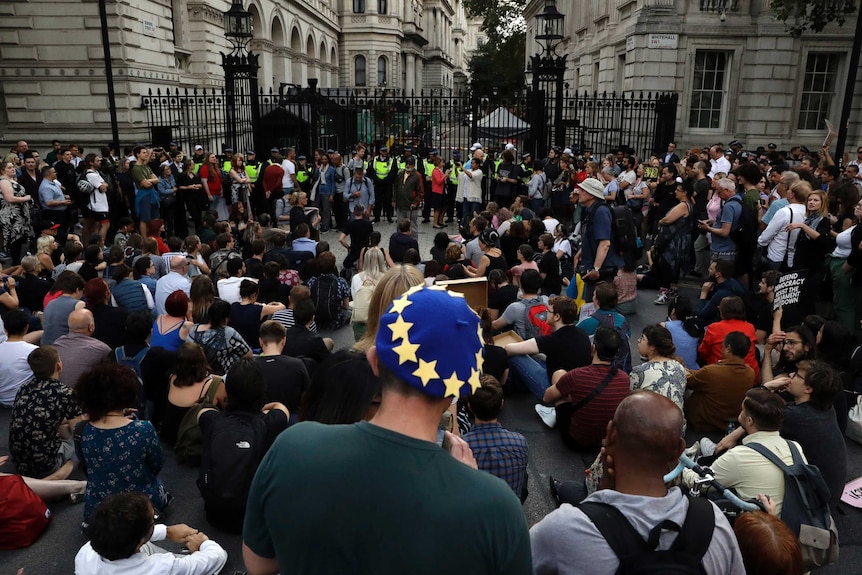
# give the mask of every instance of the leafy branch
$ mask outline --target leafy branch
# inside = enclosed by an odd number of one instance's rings
[[[855,12],[857,8],[857,0],[771,0],[770,6],[777,20],[785,23],[791,35],[797,37],[806,31],[821,32],[828,23],[835,22],[841,27],[846,21],[847,17]]]

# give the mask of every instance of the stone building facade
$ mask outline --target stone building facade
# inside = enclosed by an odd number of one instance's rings
[[[775,20],[765,0],[592,0],[585,2],[559,0],[556,7],[565,15],[565,39],[556,52],[569,54],[566,84],[580,92],[618,93],[672,91],[680,94],[675,136],[682,148],[738,138],[750,149],[773,142],[785,150],[794,145],[821,146],[825,132],[824,118],[838,126],[853,39],[853,22],[840,27],[831,24],[821,33],[792,38],[783,24]],[[525,13],[528,26],[527,54],[538,52],[535,15],[544,8],[544,0],[531,0]],[[850,118],[847,147],[862,143],[862,99],[856,98]],[[858,78],[855,93],[862,94],[862,77]]]
[[[359,87],[416,90],[464,87],[469,56],[480,40],[479,21],[466,17],[462,0],[244,0],[254,19],[254,36],[248,47],[260,55],[259,86],[277,92],[281,83],[306,86],[309,78],[318,78],[318,87]],[[0,142],[13,142],[24,136],[32,146],[42,147],[53,138],[93,145],[109,140],[110,130],[98,2],[74,0],[25,0],[0,4]],[[230,51],[223,35],[223,12],[229,8],[230,0],[118,0],[107,2],[109,36],[121,142],[127,143],[149,139],[141,98],[148,90],[223,86],[224,80],[220,52]]]

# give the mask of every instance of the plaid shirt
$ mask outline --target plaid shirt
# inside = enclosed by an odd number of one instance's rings
[[[506,430],[498,422],[487,423],[477,421],[471,431],[462,438],[468,443],[481,470],[486,471],[506,481],[518,497],[520,497],[526,480],[526,471],[528,460],[528,447],[527,442],[523,435]]]

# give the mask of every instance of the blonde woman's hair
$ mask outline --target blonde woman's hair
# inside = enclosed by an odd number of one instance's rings
[[[394,300],[412,287],[423,284],[424,280],[422,276],[414,266],[406,265],[396,265],[385,273],[375,288],[369,303],[367,326],[365,334],[360,341],[355,344],[354,349],[361,352],[365,352],[375,345],[380,317]]]
[[[365,250],[363,258],[363,269],[362,273],[364,279],[370,279],[374,281],[378,281],[383,276],[387,270],[387,266],[384,254],[379,247],[370,247]]]
[[[290,197],[289,202],[293,205],[297,205],[300,199],[307,197],[306,193],[302,191],[295,191]]]
[[[37,239],[36,248],[38,253],[49,253],[50,249],[49,249],[54,241],[56,241],[56,238],[49,236],[41,236]]]

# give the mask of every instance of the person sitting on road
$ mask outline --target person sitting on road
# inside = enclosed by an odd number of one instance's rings
[[[577,326],[591,336],[595,333],[597,327],[601,325],[609,327],[621,328],[626,322],[625,317],[616,311],[617,299],[617,291],[613,284],[608,282],[598,282],[595,286],[593,297],[593,304],[595,311],[588,317],[580,321]],[[630,332],[626,334],[630,336]]]
[[[495,377],[485,375],[480,378],[481,387],[467,398],[468,409],[475,415],[475,422],[471,431],[465,434],[463,438],[469,445],[480,469],[506,481],[523,503],[528,495],[527,484],[528,443],[522,434],[506,430],[497,420],[504,406],[503,389]]]
[[[687,526],[689,517],[701,524],[711,521],[715,527],[709,532],[710,540],[700,562],[705,572],[714,575],[743,575],[746,570],[732,529],[719,508],[704,498],[686,498],[678,487],[667,489],[663,477],[677,462],[685,447],[682,435],[683,413],[668,399],[649,390],[634,391],[620,403],[607,429],[607,436],[602,453],[603,471],[600,489],[587,497],[584,503],[609,505],[624,516],[614,520],[615,526],[626,529],[633,528],[644,541],[651,532],[668,521],[678,526]],[[531,539],[534,571],[538,575],[571,575],[583,573],[594,575],[613,575],[620,567],[620,561],[591,517],[594,509],[564,504],[531,528]],[[670,531],[663,531],[658,539],[660,550],[668,550],[680,535]]]
[[[535,305],[548,305],[549,301],[547,296],[540,296],[539,292],[541,288],[541,278],[537,270],[526,270],[521,277],[521,288],[523,295],[521,299],[507,306],[502,315],[492,322],[495,330],[502,330],[511,325],[516,334],[523,340],[528,340],[532,338],[532,332],[535,328],[527,325],[530,321],[529,314],[530,308]]]
[[[711,466],[715,479],[724,486],[730,489],[734,489],[739,497],[744,500],[754,499],[759,493],[767,494],[775,501],[777,513],[780,517],[785,493],[785,480],[783,471],[756,451],[745,446],[751,443],[758,443],[776,455],[788,466],[793,463],[789,442],[794,444],[806,464],[808,461],[802,448],[798,443],[789,441],[781,437],[779,433],[785,416],[785,401],[778,395],[767,389],[758,387],[747,391],[738,420],[746,435],[742,440],[743,445],[732,448],[715,460]],[[682,478],[684,486],[690,487],[700,476],[692,470],[684,470]]]
[[[720,321],[708,325],[703,338],[698,348],[699,363],[704,366],[716,363],[722,359],[723,355],[722,349],[725,336],[729,333],[737,331],[743,333],[752,341],[756,341],[755,327],[745,319],[745,309],[743,299],[737,296],[730,296],[723,299],[718,306],[721,317]],[[760,383],[760,368],[755,355],[755,347],[751,346],[745,357],[745,362],[754,372],[754,376],[750,382],[752,386]]]
[[[62,368],[59,354],[53,346],[41,346],[30,353],[27,360],[34,377],[20,386],[15,399],[9,430],[9,450],[18,472],[31,477],[49,479],[66,479],[76,466],[77,458],[72,437],[72,429],[82,418],[80,409],[71,388],[60,383],[59,378]]]
[[[620,344],[620,336],[614,329],[604,326],[599,326],[592,341],[592,364],[569,371],[559,370],[553,374],[551,387],[546,390],[543,399],[546,403],[555,405],[555,413],[549,413],[545,410],[536,409],[544,423],[550,427],[558,426],[564,443],[574,450],[598,450],[606,433],[607,426],[620,402],[629,392],[630,384],[628,374],[612,365]]]
[[[739,411],[739,406],[751,386],[754,375],[753,369],[744,362],[752,345],[751,339],[742,332],[734,331],[726,334],[722,347],[722,360],[687,373],[686,391],[690,392],[685,400],[685,411],[686,419],[693,428],[701,432],[716,431],[724,432],[727,428],[727,423],[735,421]]]
[[[153,508],[146,496],[139,493],[127,492],[114,495],[106,499],[96,508],[87,531],[90,540],[80,549],[75,559],[75,575],[109,575],[122,572],[127,573],[206,575],[220,572],[227,560],[227,552],[217,543],[209,539],[205,534],[183,524],[167,526],[156,523],[156,516]],[[184,544],[189,551],[189,555],[174,555],[152,544],[165,539]]]

